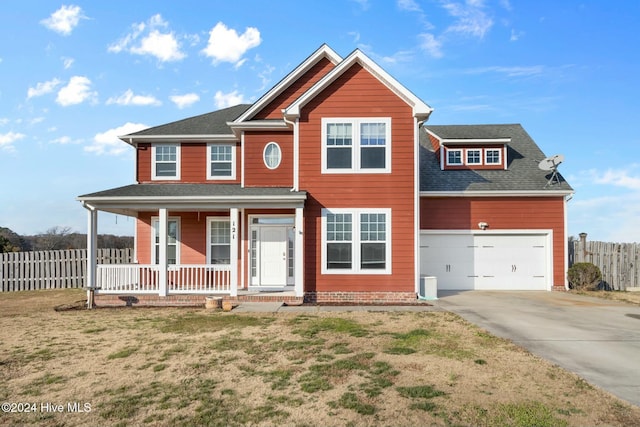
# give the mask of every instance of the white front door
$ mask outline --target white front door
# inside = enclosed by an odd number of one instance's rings
[[[260,272],[260,286],[286,286],[288,269],[287,258],[287,226],[263,226],[259,228],[260,256],[259,255]]]

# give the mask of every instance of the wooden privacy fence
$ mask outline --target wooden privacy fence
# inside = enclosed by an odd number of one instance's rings
[[[580,262],[589,262],[599,267],[602,273],[604,288],[610,290],[625,290],[632,288],[640,287],[640,272],[638,266],[640,259],[640,244],[634,243],[616,243],[593,241],[586,241],[586,234],[580,234],[580,240],[571,241],[569,245],[570,259],[570,265]]]
[[[85,286],[87,262],[87,249],[71,249],[64,250],[4,253],[0,254],[0,292],[62,288],[80,288]],[[133,249],[97,249],[97,264],[120,264],[133,262]]]

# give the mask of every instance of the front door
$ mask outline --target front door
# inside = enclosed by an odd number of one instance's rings
[[[272,225],[259,227],[260,269],[260,286],[286,286],[288,269],[287,258],[287,226],[275,226]]]

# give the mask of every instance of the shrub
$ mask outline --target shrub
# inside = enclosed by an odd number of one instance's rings
[[[581,290],[593,290],[597,289],[602,279],[602,275],[600,270],[595,264],[583,262],[584,263],[575,263],[568,271],[567,277],[572,289]]]

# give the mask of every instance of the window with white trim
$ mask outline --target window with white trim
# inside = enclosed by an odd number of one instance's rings
[[[180,144],[152,144],[152,179],[157,180],[176,180],[180,179]]]
[[[169,218],[167,225],[167,260],[169,265],[179,264],[179,243],[180,239],[179,232],[180,226],[179,218]],[[152,244],[152,264],[158,264],[159,262],[160,241],[159,228],[159,217],[153,217],[152,220],[153,235]]]
[[[489,165],[496,164],[501,164],[501,154],[502,150],[500,149],[485,149],[485,164]]]
[[[322,274],[391,274],[391,209],[377,209],[364,208],[360,209],[322,209]]]
[[[221,264],[225,265],[229,265],[231,261],[231,236],[230,221],[229,217],[213,217],[208,219],[208,243],[207,254],[208,263],[217,265]]]
[[[391,168],[391,118],[322,118],[322,173],[367,173],[390,172]]]
[[[207,179],[235,179],[235,163],[234,161],[235,145],[231,144],[208,144],[207,149],[208,164],[207,165]]]
[[[482,149],[467,149],[466,152],[466,164],[471,165],[481,165],[482,163]]]
[[[447,158],[446,156],[447,164],[448,165],[462,165],[463,163],[462,152],[464,151],[461,149],[448,149],[446,150]]]
[[[280,147],[276,142],[270,142],[265,145],[263,153],[263,159],[265,166],[269,169],[276,169],[280,164],[282,155]]]

